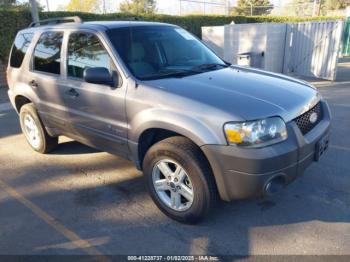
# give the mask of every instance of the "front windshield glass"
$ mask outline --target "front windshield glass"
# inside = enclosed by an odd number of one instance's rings
[[[108,30],[107,33],[111,41],[121,58],[132,73],[139,79],[147,80],[148,79],[155,79],[169,77],[183,76],[200,73],[211,70],[217,70],[227,66],[225,63],[195,37],[184,29],[172,26],[135,26],[133,27],[127,27]]]

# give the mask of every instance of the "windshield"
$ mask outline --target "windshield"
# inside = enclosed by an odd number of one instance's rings
[[[135,26],[133,27],[127,27],[108,30],[107,33],[111,41],[121,58],[132,73],[139,79],[147,80],[148,79],[155,79],[169,77],[183,76],[200,73],[211,70],[216,70],[227,66],[223,61],[195,37],[184,29],[172,26]]]

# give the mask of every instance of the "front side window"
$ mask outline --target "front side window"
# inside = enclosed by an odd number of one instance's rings
[[[218,57],[194,36],[182,28],[171,26],[155,26],[143,26],[125,27],[108,30],[107,33],[113,45],[121,58],[129,69],[137,78],[145,80],[176,76],[174,75],[183,76],[200,73],[211,70],[217,70],[228,66],[227,64]]]
[[[61,50],[63,36],[63,32],[46,32],[41,35],[35,48],[33,58],[33,69],[38,71],[55,74],[60,74]]]
[[[13,46],[10,58],[10,66],[16,68],[20,68],[24,58],[33,37],[33,33],[22,33],[17,35],[14,43]]]
[[[83,73],[86,68],[97,67],[102,67],[107,69],[111,72],[114,68],[113,63],[109,55],[101,43],[96,35],[89,33],[85,33],[74,33],[70,35],[68,45],[68,76],[73,77],[79,78],[83,78]]]

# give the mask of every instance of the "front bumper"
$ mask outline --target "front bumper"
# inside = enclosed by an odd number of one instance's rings
[[[201,147],[204,153],[208,159],[214,173],[220,196],[223,200],[230,201],[236,199],[242,199],[262,196],[267,183],[276,177],[282,178],[285,184],[289,183],[299,176],[303,174],[304,170],[314,161],[316,143],[329,133],[331,118],[329,108],[326,102],[321,101],[323,112],[323,119],[309,132],[304,136],[294,121],[287,123],[288,138],[287,140],[274,145],[256,149],[231,146],[215,145],[205,145]]]

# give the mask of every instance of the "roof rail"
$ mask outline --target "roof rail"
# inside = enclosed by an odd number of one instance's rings
[[[28,27],[35,27],[43,25],[57,24],[64,23],[73,22],[78,23],[82,23],[82,19],[80,17],[76,16],[73,16],[69,17],[65,17],[53,18],[41,20],[37,22],[34,22],[30,23]]]

